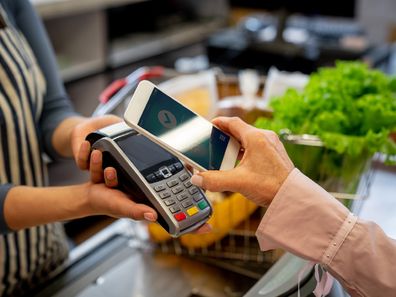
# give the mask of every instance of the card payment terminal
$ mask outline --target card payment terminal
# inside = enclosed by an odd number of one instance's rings
[[[131,195],[136,202],[147,204],[156,209],[158,216],[158,223],[170,234],[175,237],[193,231],[205,223],[212,214],[212,208],[207,198],[201,189],[191,184],[190,180],[191,174],[177,158],[158,145],[129,127],[124,123],[118,123],[94,132],[88,135],[87,139],[91,144],[92,149],[100,150],[103,154],[103,168],[111,166],[117,170],[118,180],[120,189]]]

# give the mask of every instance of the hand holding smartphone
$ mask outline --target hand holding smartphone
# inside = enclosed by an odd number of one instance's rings
[[[165,94],[149,81],[142,81],[139,84],[125,112],[124,117],[125,122],[133,128],[195,168],[201,171],[210,170],[225,170],[234,168],[240,148],[238,141],[216,127],[204,118],[195,113],[171,97]]]

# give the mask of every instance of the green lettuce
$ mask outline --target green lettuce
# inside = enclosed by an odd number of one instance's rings
[[[390,133],[396,131],[396,77],[390,77],[379,71],[370,69],[367,65],[360,62],[340,62],[336,62],[336,67],[322,68],[310,76],[309,82],[302,93],[290,88],[282,97],[273,98],[270,104],[274,113],[273,119],[259,118],[254,125],[260,128],[270,129],[279,133],[283,129],[288,129],[294,134],[310,134],[319,136],[324,143],[325,147],[333,150],[340,154],[355,156],[368,153],[381,152],[385,154],[391,159],[396,153],[396,145],[389,137]]]

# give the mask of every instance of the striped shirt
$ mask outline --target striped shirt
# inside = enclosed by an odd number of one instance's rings
[[[51,141],[53,130],[67,117],[75,115],[58,75],[54,56],[42,24],[28,0],[0,0],[0,137],[1,141],[0,162],[0,296],[17,296],[22,295],[45,278],[51,270],[62,264],[67,257],[68,251],[64,232],[60,224],[50,224],[13,232],[8,229],[4,219],[3,208],[5,199],[10,188],[17,185],[45,186],[47,171],[41,156],[45,153],[54,159],[59,157],[52,146]]]

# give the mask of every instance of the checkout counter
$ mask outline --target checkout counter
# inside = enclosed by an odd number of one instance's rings
[[[254,284],[253,280],[191,259],[177,256],[155,254],[147,241],[141,237],[145,233],[139,234],[142,230],[138,223],[124,219],[117,221],[72,251],[69,262],[64,269],[34,295],[43,297],[48,296],[60,297],[65,296],[93,297],[108,296],[146,296],[181,297],[200,296],[204,297],[215,296],[242,296]],[[245,296],[294,296],[297,290],[295,277],[306,262],[287,253],[269,271]],[[309,270],[300,283],[302,296],[309,296],[316,284],[312,274]]]

